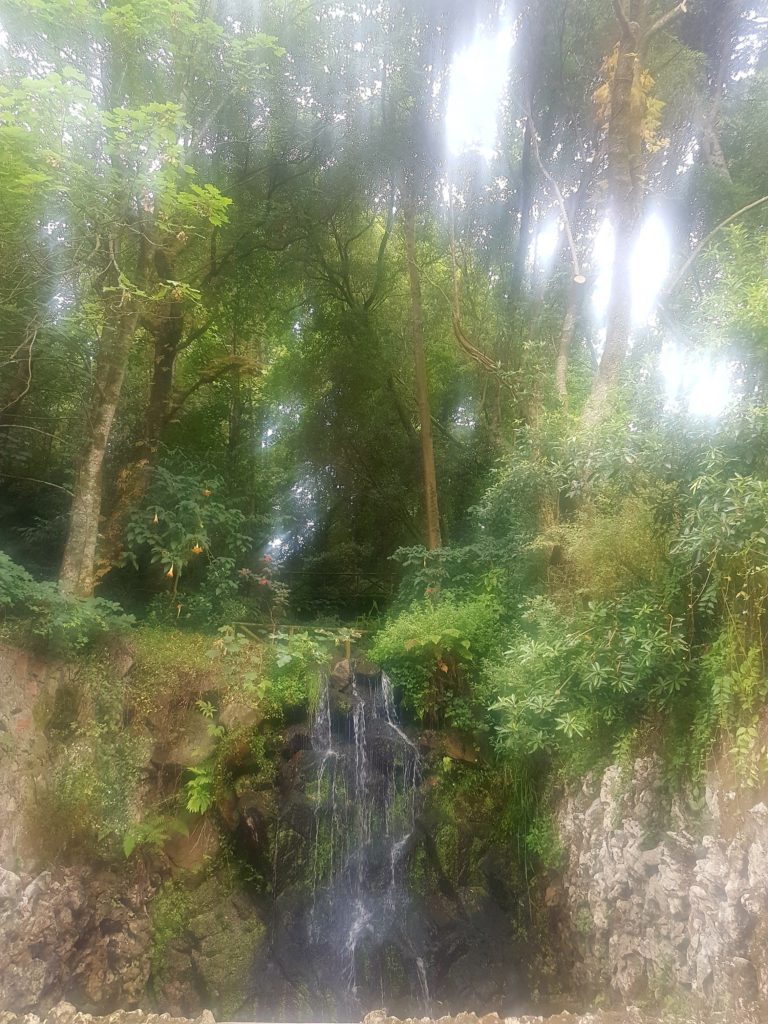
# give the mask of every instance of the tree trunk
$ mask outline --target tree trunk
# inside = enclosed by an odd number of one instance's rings
[[[165,320],[163,326],[154,332],[154,346],[153,371],[145,421],[145,445],[154,453],[161,439],[169,417],[173,389],[175,365],[184,330],[183,312],[179,303],[172,303],[163,313]]]
[[[600,418],[609,395],[617,383],[621,368],[629,348],[632,312],[631,303],[631,255],[638,236],[637,221],[627,210],[614,217],[615,254],[613,259],[611,288],[607,314],[605,344],[587,407],[587,419],[594,421]]]
[[[410,290],[410,322],[415,364],[416,395],[420,426],[421,456],[426,528],[426,546],[430,551],[441,547],[438,500],[426,366],[420,277],[416,260],[415,215],[412,207],[406,206],[403,213],[404,239]]]
[[[631,333],[631,256],[638,236],[645,184],[642,133],[646,104],[637,79],[640,72],[640,57],[644,49],[641,26],[645,13],[645,0],[634,0],[630,14],[631,21],[622,30],[611,88],[610,113],[608,128],[608,177],[611,203],[610,212],[615,244],[610,295],[608,305],[605,343],[592,391],[585,411],[588,422],[598,420],[602,414],[609,394],[617,383],[622,364],[628,351]]]
[[[720,0],[713,12],[715,23],[712,27],[713,50],[710,54],[709,94],[701,113],[701,125],[700,146],[703,163],[708,169],[730,183],[732,179],[722,147],[719,132],[720,106],[726,84],[728,80],[728,70],[732,56],[733,38],[738,30],[739,18],[744,5],[738,0]]]
[[[149,395],[144,420],[143,436],[134,447],[135,455],[120,471],[117,477],[113,499],[104,526],[102,540],[98,547],[95,579],[100,579],[119,563],[122,553],[123,536],[131,511],[142,501],[147,489],[151,469],[169,417],[173,389],[175,365],[184,330],[183,308],[180,302],[172,300],[163,306],[154,329],[149,328],[153,335],[153,361]]]
[[[137,324],[138,311],[130,308],[123,309],[115,301],[111,306],[103,329],[97,356],[95,379],[88,419],[87,436],[78,466],[70,517],[70,525],[59,577],[61,588],[66,592],[83,598],[92,595],[95,579],[95,561],[101,509],[103,464],[121,392],[129,355]]]

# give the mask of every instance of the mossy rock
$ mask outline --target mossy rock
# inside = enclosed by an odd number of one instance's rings
[[[172,956],[165,966],[172,966],[172,972],[165,972],[155,981],[162,994],[168,985],[173,991],[173,1000],[191,1012],[197,994],[192,992],[179,993],[179,980],[186,986],[195,986],[203,1000],[204,1005],[213,1009],[217,1016],[226,1018],[237,1011],[244,999],[251,965],[265,938],[266,928],[249,898],[220,877],[213,876],[186,894],[184,921],[174,918],[177,931],[172,947]],[[168,941],[167,931],[162,937]]]
[[[193,959],[204,984],[211,1005],[216,1005],[219,1015],[229,1016],[237,1010],[244,999],[250,968],[266,934],[266,928],[249,900],[236,893],[226,896],[217,885],[210,887],[205,899],[215,900],[215,905],[194,916],[189,925],[199,944],[193,955]]]

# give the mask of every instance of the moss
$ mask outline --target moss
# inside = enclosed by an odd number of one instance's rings
[[[151,924],[151,975],[154,983],[163,978],[167,965],[167,957],[169,946],[173,941],[182,937],[188,926],[192,910],[192,900],[190,892],[178,881],[168,881],[159,890],[149,905],[149,913]]]
[[[145,718],[176,703],[186,704],[208,686],[214,688],[212,684],[216,671],[208,654],[211,642],[209,637],[156,626],[143,626],[134,632],[131,646],[134,659],[126,692],[126,703],[135,714]]]
[[[123,681],[116,675],[112,664],[107,656],[92,654],[81,661],[77,673],[52,696],[38,701],[35,710],[37,727],[45,732],[49,740],[52,769],[37,790],[34,804],[27,809],[27,828],[35,847],[45,859],[54,861],[69,860],[84,856],[107,861],[122,860],[122,838],[135,818],[140,784],[149,753],[147,738],[125,727]]]
[[[255,955],[262,943],[266,933],[265,925],[254,914],[248,921],[239,916],[231,904],[223,904],[218,910],[212,923],[215,929],[205,936],[201,944],[201,954],[198,965],[208,993],[216,1000],[220,1015],[229,1016],[238,1010],[245,997],[249,971]]]
[[[589,909],[585,907],[581,907],[575,916],[574,922],[574,926],[578,934],[586,938],[592,935],[595,929],[593,917]]]
[[[166,885],[157,898],[160,928],[155,934],[155,918],[153,914],[153,971],[160,980],[165,966],[165,955],[170,942],[187,933],[196,970],[203,982],[208,1003],[216,1008],[217,1015],[227,1017],[236,1012],[244,1000],[251,964],[266,935],[266,928],[248,899],[235,885],[234,879],[213,875],[192,892],[186,892],[176,884]]]

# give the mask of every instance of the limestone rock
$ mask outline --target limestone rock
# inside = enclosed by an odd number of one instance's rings
[[[173,835],[165,845],[164,851],[176,872],[186,872],[193,873],[204,870],[220,850],[220,841],[217,831],[208,817],[202,817],[193,824],[187,835],[179,834]]]
[[[180,769],[199,764],[211,756],[215,746],[215,740],[209,729],[209,723],[196,709],[191,709],[170,736],[164,734],[161,728],[155,734],[161,737],[152,751],[152,761],[157,765],[174,767]]]
[[[134,1005],[144,993],[150,969],[150,925],[144,910],[145,891],[124,878],[80,869],[65,869],[37,876],[24,887],[19,884],[0,910],[0,1006],[18,1012],[48,1007],[66,995],[86,1008],[103,1010]],[[72,1024],[64,1019],[50,1024]]]
[[[723,835],[723,798],[712,781],[708,787],[707,807],[718,810],[701,824],[685,811],[682,801],[665,802],[659,761],[651,757],[637,759],[630,773],[613,766],[566,796],[558,814],[559,830],[567,859],[557,911],[567,910],[564,943],[577,954],[573,975],[588,989],[596,991],[607,984],[623,1002],[649,996],[658,998],[679,991],[708,1002],[744,1006],[768,994],[768,953],[765,946],[768,909],[768,808],[761,802],[747,809],[737,834]]]

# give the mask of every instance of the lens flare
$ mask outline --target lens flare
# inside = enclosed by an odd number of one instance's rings
[[[450,82],[446,113],[446,132],[449,151],[455,156],[468,152],[474,152],[490,160],[496,153],[496,148],[500,107],[509,72],[509,58],[514,39],[512,26],[504,26],[493,36],[482,30],[477,32],[472,43],[456,55],[450,67]]]

